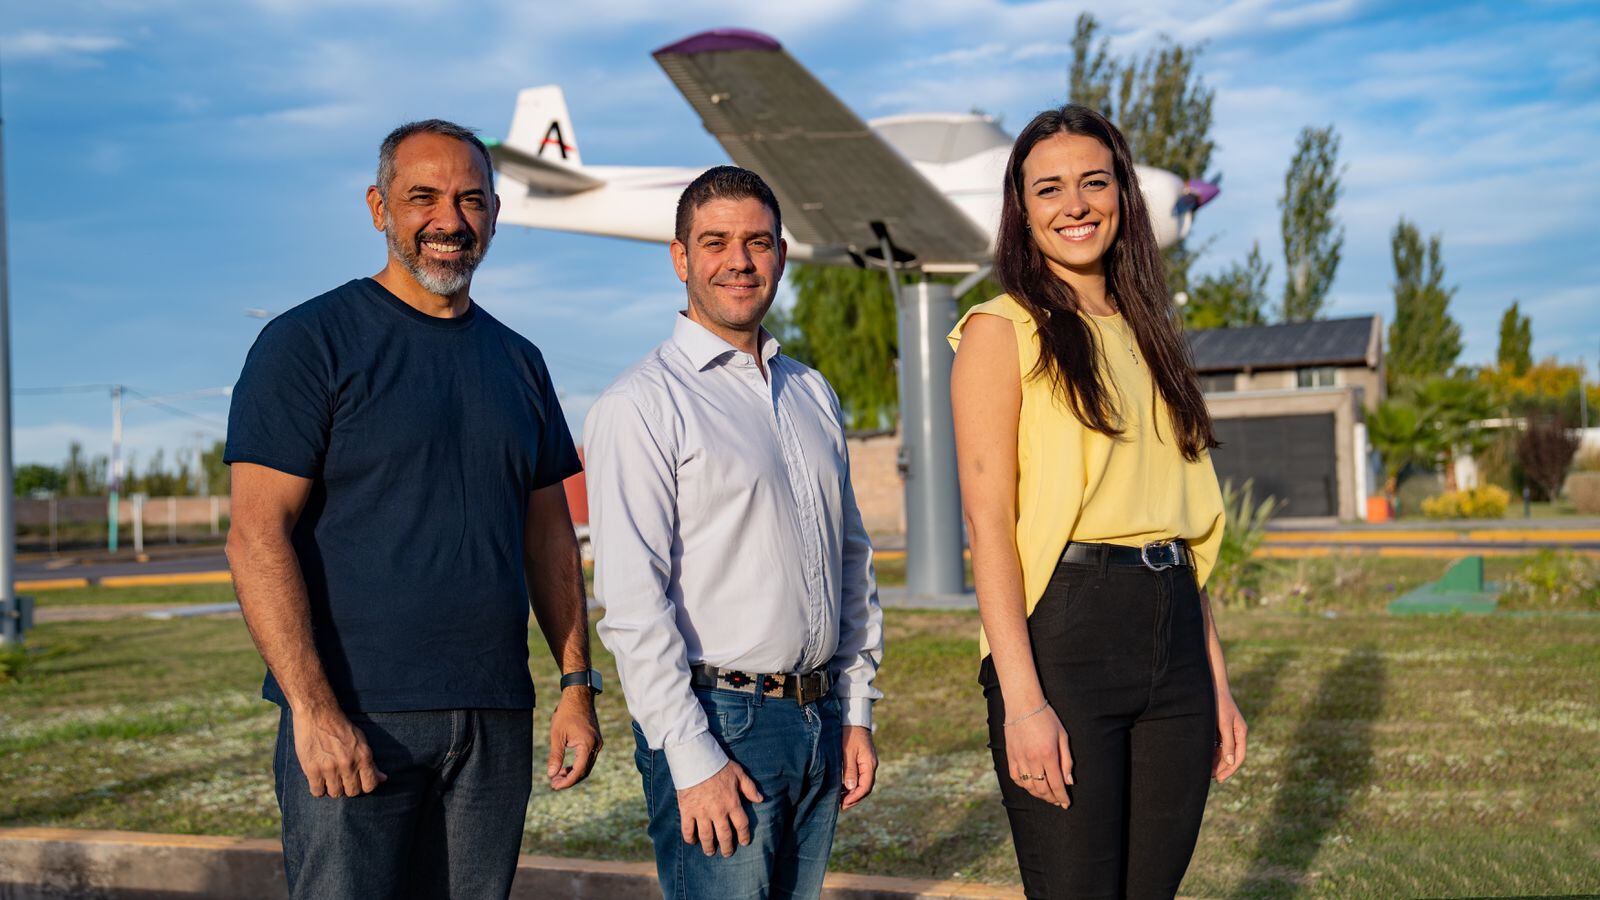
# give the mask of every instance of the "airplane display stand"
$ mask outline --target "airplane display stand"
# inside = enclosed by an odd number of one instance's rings
[[[895,290],[899,333],[901,434],[900,467],[904,480],[907,551],[907,590],[914,597],[928,598],[966,594],[963,528],[957,474],[950,389],[953,354],[945,337],[957,321],[957,305],[953,285],[924,279]]]

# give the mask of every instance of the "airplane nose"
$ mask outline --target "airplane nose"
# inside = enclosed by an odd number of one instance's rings
[[[1185,193],[1194,198],[1194,208],[1197,209],[1214,199],[1221,191],[1218,185],[1197,179],[1191,179],[1185,183]]]

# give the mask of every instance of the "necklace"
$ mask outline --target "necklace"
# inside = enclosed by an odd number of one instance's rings
[[[1139,365],[1139,358],[1135,349],[1136,341],[1133,336],[1130,327],[1120,312],[1120,306],[1111,299],[1111,304],[1114,312],[1113,314],[1117,321],[1116,329],[1118,336],[1122,339],[1134,365]]]

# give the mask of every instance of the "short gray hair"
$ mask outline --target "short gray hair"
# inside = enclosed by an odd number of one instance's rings
[[[395,175],[395,156],[399,145],[407,138],[417,134],[435,134],[453,138],[467,143],[476,148],[483,160],[492,183],[494,168],[492,158],[487,147],[474,130],[446,120],[433,118],[404,123],[387,134],[380,146],[376,185],[381,195],[387,200],[389,186]]]

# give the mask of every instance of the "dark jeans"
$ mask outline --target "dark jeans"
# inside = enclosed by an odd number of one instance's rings
[[[742,898],[819,898],[839,812],[841,776],[842,734],[838,699],[831,697],[801,707],[794,699],[776,699],[734,691],[696,688],[711,730],[729,756],[755,780],[764,801],[744,804],[751,819],[752,843],[737,848],[732,857],[706,856],[700,845],[683,842],[676,792],[664,751],[650,749],[635,723],[636,764],[642,776],[661,887],[667,900],[738,900]]]
[[[1103,558],[1098,565],[1060,565],[1028,622],[1037,670],[1044,692],[1068,734],[1075,785],[1068,789],[1071,805],[1065,811],[1034,797],[1010,779],[1003,724],[1007,714],[991,658],[983,661],[979,677],[987,700],[991,750],[1012,831],[1025,892],[1029,898],[1174,897],[1193,853],[1209,787],[1216,733],[1215,701],[1198,592],[1191,567],[1173,568],[1158,573],[1141,566],[1106,565]]]
[[[372,793],[353,798],[312,797],[294,748],[292,715],[287,708],[282,711],[274,764],[276,791],[282,815],[285,870],[292,898],[506,897],[514,877],[531,783],[532,753],[532,716],[529,710],[454,710],[353,714],[349,718],[365,735],[379,768],[388,778]]]

